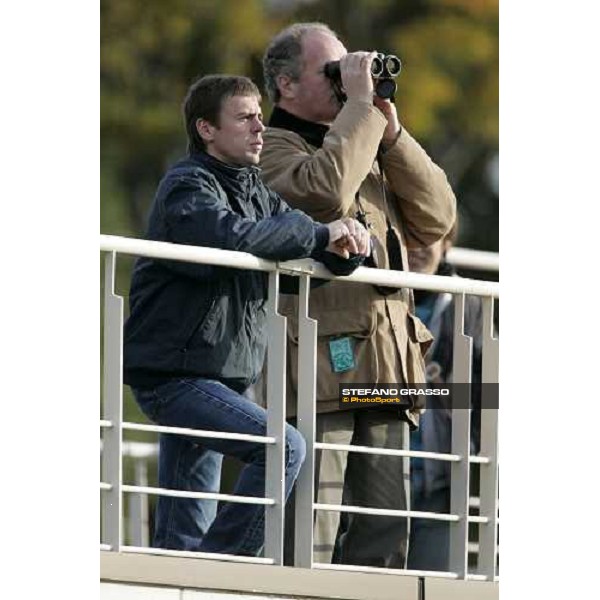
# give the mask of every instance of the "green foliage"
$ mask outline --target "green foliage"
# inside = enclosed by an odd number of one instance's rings
[[[167,165],[185,151],[185,136],[180,113],[180,104],[191,81],[201,74],[223,72],[247,74],[262,86],[261,57],[270,38],[285,25],[297,21],[324,21],[340,34],[349,50],[372,49],[396,53],[404,60],[396,101],[402,122],[447,172],[458,197],[464,226],[461,243],[482,248],[497,249],[497,192],[485,177],[490,161],[498,152],[498,0],[340,0],[316,1],[232,0],[101,0],[101,121],[102,233],[141,236],[147,210],[156,186]],[[270,112],[265,100],[265,115]]]

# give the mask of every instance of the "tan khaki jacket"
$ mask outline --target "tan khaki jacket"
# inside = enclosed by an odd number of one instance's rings
[[[385,297],[369,285],[335,281],[311,291],[310,316],[318,320],[317,395],[317,411],[324,412],[339,410],[338,383],[420,383],[425,381],[423,355],[433,338],[420,320],[409,311],[413,297],[406,289]],[[387,122],[382,113],[370,103],[348,100],[327,133],[321,148],[311,146],[295,132],[270,127],[265,131],[261,165],[264,182],[277,192],[293,207],[305,211],[317,221],[328,222],[347,216],[355,217],[358,207],[355,197],[357,191],[372,234],[386,246],[386,221],[380,174],[375,156]],[[406,248],[431,245],[447,233],[455,220],[456,200],[445,175],[404,128],[395,144],[384,152],[382,161],[391,222],[401,242],[403,265],[408,268]],[[296,406],[298,342],[297,296],[282,296],[280,309],[288,318],[288,415],[294,415]],[[356,368],[344,373],[333,373],[327,341],[336,336],[351,336]],[[418,410],[407,416],[415,425],[418,421]],[[378,266],[389,268],[388,256],[385,252],[385,265]]]

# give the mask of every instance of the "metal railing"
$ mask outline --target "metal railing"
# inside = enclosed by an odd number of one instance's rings
[[[284,479],[283,474],[285,411],[286,318],[278,313],[279,274],[299,276],[298,428],[307,443],[306,459],[296,483],[296,508],[295,565],[300,567],[389,573],[406,575],[497,581],[498,491],[498,427],[497,410],[483,410],[481,417],[481,448],[479,456],[470,456],[470,421],[468,409],[452,409],[452,446],[450,454],[369,448],[315,443],[316,363],[317,323],[308,316],[310,277],[337,279],[324,266],[309,259],[275,263],[244,253],[101,235],[101,251],[105,252],[103,414],[100,422],[103,438],[101,493],[103,497],[101,549],[116,552],[137,552],[283,565]],[[122,354],[123,350],[123,298],[114,293],[117,253],[263,271],[269,273],[268,318],[267,435],[263,437],[123,422]],[[182,492],[143,485],[124,485],[123,478],[124,431],[133,430],[201,437],[215,437],[261,442],[267,445],[265,498],[194,492]],[[174,551],[123,544],[123,494],[150,494],[200,498],[265,505],[265,538],[264,557],[247,557],[207,553]],[[314,454],[316,449],[331,451],[343,450],[447,461],[451,464],[451,512],[446,514],[408,510],[387,510],[345,505],[322,505],[314,502]],[[353,565],[332,565],[313,562],[312,524],[315,509],[450,521],[450,572],[386,569]],[[498,383],[498,344],[493,327],[494,299],[499,298],[499,283],[361,268],[343,279],[361,284],[373,284],[453,293],[455,301],[453,381],[471,383],[472,339],[464,334],[464,303],[466,294],[481,295],[484,320],[482,359],[482,383]],[[471,464],[480,464],[479,516],[469,515],[469,476]],[[477,524],[479,531],[477,568],[475,573],[468,572],[469,523]],[[487,255],[487,268],[495,269]]]
[[[494,272],[499,272],[499,257],[497,253],[493,252],[481,251],[456,247],[448,249],[447,257],[447,261],[459,268],[463,268],[471,270],[487,271]]]

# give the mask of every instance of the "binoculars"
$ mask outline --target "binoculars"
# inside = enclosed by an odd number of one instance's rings
[[[396,55],[385,55],[379,52],[371,64],[371,75],[374,81],[375,92],[379,97],[384,99],[393,98],[397,86],[394,80],[400,73],[402,68],[401,60]],[[340,61],[333,61],[325,64],[324,69],[324,75],[337,84],[341,84]]]

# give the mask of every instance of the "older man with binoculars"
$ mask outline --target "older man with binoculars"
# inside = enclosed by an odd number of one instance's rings
[[[374,246],[372,267],[401,270],[408,268],[407,247],[426,247],[443,237],[453,224],[456,215],[455,198],[446,177],[400,123],[392,100],[401,66],[399,58],[374,52],[348,52],[333,30],[320,23],[299,23],[286,28],[270,42],[263,59],[266,90],[275,106],[265,133],[261,165],[265,182],[292,205],[324,223],[352,215],[368,227]],[[415,315],[412,291],[338,281],[311,293],[310,316],[318,320],[317,441],[402,450],[407,439],[406,424],[417,428],[420,405],[407,410],[367,407],[343,409],[339,401],[339,385],[360,383],[369,385],[425,383],[423,355],[431,342],[431,334]],[[408,503],[402,457],[353,452],[325,450],[318,453],[314,468],[318,503],[345,504],[406,511]],[[353,513],[341,525],[338,511],[316,511],[313,561],[400,568],[406,564],[408,530],[407,518]],[[295,416],[298,381],[296,366],[298,335],[296,320],[290,317],[288,341],[288,415]],[[297,298],[286,297],[281,309],[290,316],[297,314]],[[291,561],[289,546],[286,560]]]

